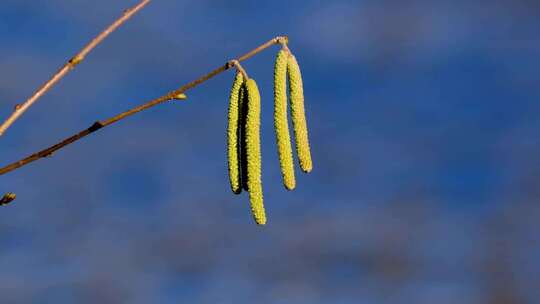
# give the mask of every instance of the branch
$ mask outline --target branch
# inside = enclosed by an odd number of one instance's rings
[[[263,44],[242,56],[236,59],[228,61],[225,65],[219,67],[207,74],[193,81],[188,83],[177,89],[132,109],[105,120],[95,122],[93,125],[63,140],[56,144],[18,161],[10,164],[0,169],[0,175],[3,175],[44,157],[49,157],[55,152],[105,127],[113,124],[132,115],[150,108],[162,103],[173,100],[186,99],[185,91],[192,89],[219,74],[235,66],[241,61],[247,60],[260,52],[276,44],[284,43],[282,41],[287,41],[287,37],[276,37]]]
[[[73,57],[46,82],[29,98],[24,103],[16,105],[14,111],[0,126],[0,136],[2,136],[11,125],[30,107],[40,98],[46,93],[57,83],[79,64],[84,60],[86,56],[106,38],[139,11],[145,7],[151,0],[142,0],[140,3],[133,7],[124,11],[123,15],[122,15],[88,44],[77,54]]]

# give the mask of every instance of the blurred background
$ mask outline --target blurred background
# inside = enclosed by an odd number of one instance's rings
[[[184,1],[154,1],[95,50],[82,64],[24,115],[2,138],[1,163],[8,164],[91,125],[96,119],[105,119],[179,87],[277,35],[287,34],[303,69],[307,111],[315,169],[309,176],[297,172],[297,191],[287,192],[282,186],[273,130],[272,89],[273,62],[278,46],[247,61],[243,66],[258,81],[263,100],[262,131],[264,191],[269,224],[261,229],[252,222],[247,195],[235,196],[229,190],[226,162],[226,117],[228,93],[235,73],[225,73],[189,92],[189,101],[164,104],[101,131],[45,159],[1,177],[1,191],[18,193],[16,202],[0,210],[0,291],[3,303],[373,303],[503,304],[540,303],[540,237],[537,230],[540,219],[540,76],[540,2],[529,0],[473,1],[345,1],[231,1],[190,0]],[[0,6],[0,116],[2,120],[68,59],[136,0],[2,0]]]

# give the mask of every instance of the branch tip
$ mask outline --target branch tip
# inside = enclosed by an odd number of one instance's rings
[[[0,206],[4,206],[9,204],[15,200],[16,199],[16,195],[15,193],[7,192],[0,200]]]
[[[79,64],[83,61],[86,55],[87,55],[100,44],[107,37],[139,11],[145,7],[152,0],[141,0],[137,5],[128,10],[92,40],[72,58],[67,61],[67,63],[47,80],[42,86],[38,88],[36,92],[20,105],[0,126],[0,136],[2,136],[9,127],[30,107],[64,77]]]
[[[291,53],[289,48],[288,47],[288,37],[286,36],[280,36],[276,38],[278,43],[282,46],[282,49],[289,53]]]
[[[288,44],[289,40],[288,36],[280,36],[276,37],[276,43],[278,43],[284,45]]]

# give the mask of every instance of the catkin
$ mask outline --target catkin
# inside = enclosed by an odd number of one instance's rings
[[[246,83],[246,88],[248,100],[246,123],[246,137],[245,139],[247,155],[247,167],[248,187],[252,213],[257,224],[262,225],[266,224],[266,218],[263,200],[262,182],[261,175],[261,158],[260,135],[260,117],[261,111],[260,94],[256,82],[252,79],[248,79]]]
[[[287,74],[288,52],[282,49],[279,52],[276,58],[274,69],[274,122],[276,139],[281,170],[284,185],[286,189],[293,190],[296,184],[290,134],[289,130],[287,114]]]
[[[312,162],[308,136],[307,125],[305,113],[302,77],[298,63],[294,55],[290,54],[288,58],[287,71],[289,79],[290,101],[293,126],[295,136],[296,148],[301,169],[308,174],[312,169]]]
[[[230,93],[228,115],[227,143],[228,167],[230,186],[233,193],[238,194],[242,192],[241,177],[239,139],[239,127],[240,113],[242,106],[242,100],[240,97],[241,88],[244,81],[244,78],[241,73],[237,73]]]

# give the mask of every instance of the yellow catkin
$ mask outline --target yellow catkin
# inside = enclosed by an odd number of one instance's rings
[[[274,69],[274,123],[278,153],[283,181],[285,188],[289,190],[293,190],[296,184],[290,134],[289,130],[287,114],[287,74],[288,52],[284,50],[280,50],[276,58]]]
[[[295,136],[296,148],[301,169],[308,174],[312,169],[312,162],[308,136],[307,125],[305,113],[303,87],[302,78],[299,66],[294,55],[290,54],[288,58],[287,73],[289,77],[290,101],[293,126]]]
[[[261,173],[260,119],[261,109],[260,94],[256,82],[252,79],[248,79],[246,83],[246,89],[248,98],[246,124],[246,135],[245,139],[247,156],[247,167],[248,187],[252,213],[257,224],[262,225],[266,224],[266,217],[263,200],[262,182]]]
[[[239,124],[241,105],[240,93],[244,78],[241,73],[237,73],[230,93],[228,116],[227,144],[228,167],[230,186],[233,193],[238,194],[242,192],[241,178],[239,148]]]

